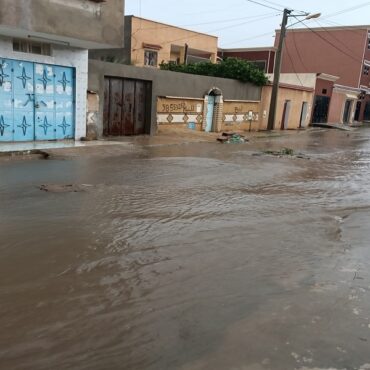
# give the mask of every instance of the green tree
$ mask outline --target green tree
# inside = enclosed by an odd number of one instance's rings
[[[249,82],[259,86],[267,85],[268,80],[264,72],[259,69],[253,63],[237,58],[228,58],[216,64],[209,62],[204,62],[195,64],[179,65],[172,63],[161,63],[159,67],[163,70],[193,74],[198,75],[211,76],[223,78],[235,79],[244,82]]]

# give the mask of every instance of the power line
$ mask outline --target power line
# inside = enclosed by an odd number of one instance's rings
[[[231,45],[244,41],[252,40],[263,37],[269,35],[270,35],[275,31],[271,31],[269,32],[257,35],[247,38],[246,38],[236,41],[229,43],[225,44],[227,45]]]
[[[214,13],[224,12],[233,8],[241,6],[239,2],[238,5],[229,5],[228,7],[220,9],[207,10],[207,14]],[[184,16],[199,15],[199,10],[198,12],[192,13],[183,13]]]
[[[298,74],[296,69],[295,66],[293,58],[292,58],[290,53],[288,47],[286,47],[285,50],[290,60],[292,67],[293,70],[296,75],[298,80],[302,87],[304,86],[301,79],[300,78],[299,74]]]
[[[304,62],[298,47],[296,41],[295,34],[296,33],[292,32],[293,45],[294,45],[296,52],[300,61],[302,65],[306,71],[308,70]]]
[[[304,21],[300,20],[296,17],[295,18],[318,37],[328,44],[330,45],[337,50],[348,57],[357,62],[359,62],[359,60],[358,59],[353,57],[352,55],[341,49],[321,35],[320,33],[309,27],[309,26],[304,23]],[[362,65],[362,60],[360,62]]]
[[[262,14],[253,16],[243,17],[229,19],[223,20],[218,20],[206,22],[195,24],[190,24],[180,25],[180,27],[186,27],[203,25],[219,23],[228,23],[234,21],[240,20],[253,19],[266,16],[274,16],[277,14],[275,13],[265,13],[267,14]]]
[[[280,8],[281,9],[273,7],[266,4],[264,4],[254,0],[245,0],[245,1],[259,5],[263,7],[265,7],[271,9],[276,10],[280,12],[283,11],[283,10],[284,9]]]
[[[296,70],[294,61],[290,54],[288,46],[286,44],[286,50],[288,57],[290,60],[293,70],[297,77],[302,87],[304,86],[301,79]],[[296,44],[294,39],[294,45],[298,54],[302,64],[303,64],[302,61],[301,57],[298,51],[297,45]]]
[[[335,12],[330,14],[323,17],[321,18],[324,19],[334,17],[339,15],[354,11],[367,6],[370,6],[370,2],[369,1],[365,3],[364,3],[351,7]]]
[[[322,29],[326,32],[335,40],[340,44],[345,47],[345,49],[351,53],[352,53],[352,50],[341,40],[334,35],[332,31],[331,33],[326,27],[322,26],[322,24],[317,20],[315,20],[316,22],[320,27]]]
[[[357,34],[361,33],[361,34],[363,33],[363,29],[361,29],[349,28],[352,26],[347,26],[339,23],[337,22],[327,20],[323,19],[321,19],[321,22],[328,24],[331,27],[346,27],[346,31],[359,35]]]
[[[208,31],[204,32],[207,33],[211,33],[222,30],[227,29],[238,27],[243,25],[248,24],[254,23],[265,19],[271,18],[271,14],[270,16],[266,16],[261,18],[246,22],[244,22],[225,27],[215,29]],[[170,40],[163,43],[164,44],[169,44],[178,41],[186,40],[202,36],[202,34],[195,34],[195,35],[183,37],[182,38]],[[139,48],[135,50],[139,50],[144,48]],[[276,17],[277,16],[276,14],[272,17]]]
[[[186,27],[193,27],[205,25],[210,24],[217,24],[228,23],[233,22],[239,20],[249,20],[254,19],[258,20],[265,19],[265,17],[271,17],[276,16],[281,14],[272,13],[268,13],[250,16],[245,17],[233,18],[222,20],[216,20],[207,22],[187,24],[178,25],[174,25],[162,23],[157,21],[153,21],[149,19],[143,18],[142,19],[149,22],[154,22],[162,26],[148,27],[143,27],[141,26],[140,30],[144,31],[151,30],[160,30],[170,28],[178,28],[180,29]],[[213,32],[211,31],[200,31],[192,30],[187,28],[184,30],[197,33],[202,33]],[[137,18],[140,19],[142,18]]]

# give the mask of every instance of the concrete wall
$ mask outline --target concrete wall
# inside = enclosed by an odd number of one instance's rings
[[[107,45],[118,47],[123,46],[124,0],[110,0],[106,2],[98,2],[86,0],[0,0],[0,33],[7,36],[15,36],[28,38],[28,34],[53,38],[65,38],[73,46],[89,48],[89,44],[94,45],[97,47]],[[80,42],[73,41],[78,39]]]
[[[334,84],[334,82],[326,80],[320,79],[318,78],[316,83],[315,92],[316,95],[325,96],[331,97],[333,92]]]
[[[100,97],[100,116],[98,120],[98,132],[101,137],[103,131],[104,91],[104,77],[108,76],[137,79],[148,81],[152,81],[152,98],[150,132],[152,134],[156,133],[157,123],[157,97],[164,96],[168,96],[201,99],[214,87],[219,88],[222,92],[224,99],[233,100],[260,101],[261,93],[261,88],[251,84],[228,79],[192,75],[159,70],[151,68],[143,68],[118,64],[89,60],[89,81],[88,86],[90,90],[97,92]]]
[[[357,100],[357,96],[349,91],[345,91],[338,89],[334,89],[331,99],[328,116],[328,123],[343,123],[343,118],[346,100],[351,100],[350,118],[349,123],[353,123],[356,107]]]
[[[8,38],[0,37],[0,58],[5,58],[56,65],[71,67],[76,69],[76,89],[75,134],[76,140],[77,140],[86,135],[86,96],[88,76],[88,54],[87,50],[68,48],[63,47],[58,45],[54,45],[52,51],[52,56],[44,56],[25,53],[13,52],[12,39]]]
[[[360,74],[362,70],[362,63],[364,51],[364,42],[367,37],[367,28],[334,28],[321,29],[316,27],[313,32],[307,29],[302,29],[288,30],[285,43],[282,66],[282,73],[325,73],[341,77],[336,83],[351,87],[358,87]],[[279,40],[280,32],[277,32],[277,36],[275,40],[275,46],[277,46]]]
[[[157,123],[160,128],[186,128],[201,131],[205,129],[207,110],[207,104],[206,99],[193,99],[171,98],[159,97],[157,100]],[[215,117],[215,124],[212,131],[234,131],[257,130],[259,125],[259,118],[260,102],[248,101],[236,101],[224,100],[218,112],[215,108],[214,116],[217,112],[222,115],[218,126],[217,117]]]
[[[308,88],[314,89],[316,85],[317,78],[317,74],[315,73],[281,73],[280,76],[280,82],[281,84],[285,84],[297,86],[302,86]],[[267,74],[268,78],[270,82],[273,82],[274,76],[273,74]]]
[[[303,127],[307,127],[309,125],[311,116],[314,94],[314,90],[304,89],[296,89],[289,87],[285,87],[281,86],[279,89],[278,106],[275,124],[275,129],[277,130],[281,129],[284,106],[286,100],[291,100],[291,109],[288,122],[288,129],[296,129],[300,127],[300,121],[302,109],[302,102],[308,102],[308,108]],[[267,128],[268,117],[271,98],[272,86],[265,86],[263,89],[262,95],[260,117],[260,123],[259,130],[266,130]]]

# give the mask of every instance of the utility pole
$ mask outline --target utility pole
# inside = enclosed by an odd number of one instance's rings
[[[277,109],[277,105],[279,88],[280,76],[282,60],[282,56],[284,44],[286,33],[286,29],[288,21],[289,16],[293,10],[284,9],[283,18],[281,26],[280,36],[278,48],[276,53],[276,57],[274,69],[274,77],[271,98],[269,113],[268,121],[267,130],[274,130]]]
[[[184,64],[187,65],[188,63],[188,49],[189,47],[187,43],[185,43],[184,59]]]

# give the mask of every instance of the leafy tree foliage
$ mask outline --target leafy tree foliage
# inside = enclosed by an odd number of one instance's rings
[[[210,62],[204,62],[195,64],[179,65],[172,63],[161,63],[159,67],[163,70],[193,74],[198,75],[211,76],[224,78],[235,79],[244,82],[249,82],[259,86],[266,85],[268,80],[264,72],[257,68],[253,63],[237,58],[228,58],[217,64],[214,64]]]

